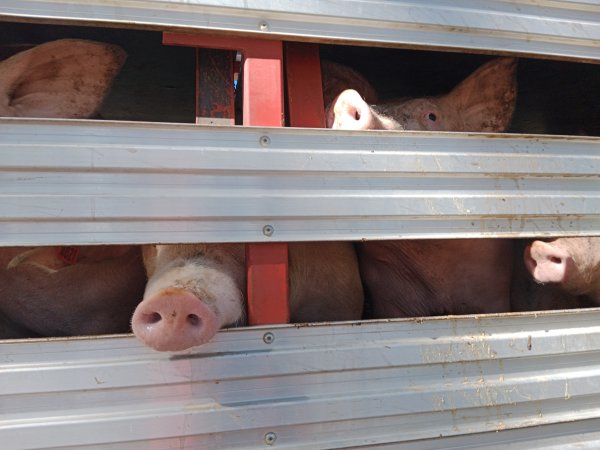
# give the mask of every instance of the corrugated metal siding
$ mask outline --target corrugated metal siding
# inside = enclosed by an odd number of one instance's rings
[[[179,354],[156,353],[129,337],[0,342],[0,445],[2,449],[255,449],[264,448],[323,449],[327,448],[436,449],[444,448],[529,449],[600,448],[600,310],[549,313],[229,330],[219,333],[213,343]],[[598,139],[354,133],[261,129],[206,129],[184,126],[12,120],[0,120],[1,245],[28,244],[221,240],[249,241],[440,236],[525,236],[535,234],[599,234]],[[468,1],[378,2],[347,0],[320,2],[104,0],[3,0],[0,5],[0,20],[32,20],[239,32],[268,37],[460,49],[600,60],[600,15],[597,0],[561,1],[489,1],[479,7]],[[266,223],[276,229],[269,239],[260,230]],[[268,153],[260,145],[260,136],[269,136]],[[265,333],[273,333],[274,342],[264,343]]]
[[[406,132],[336,132],[328,130],[216,127],[185,125],[5,119],[0,120],[0,181],[4,187],[0,193],[0,244],[11,245],[224,241],[349,240],[383,238],[456,237],[600,234],[600,179],[599,138],[589,138]],[[267,237],[262,230],[268,224],[275,232]]]
[[[600,444],[598,424],[600,413],[600,309],[554,313],[406,320],[312,326],[283,326],[222,331],[211,344],[178,354],[158,353],[143,347],[130,337],[0,343],[0,440],[3,450],[40,448],[185,449],[211,448],[257,449],[270,447],[264,439],[275,438],[274,448],[313,449],[360,447],[382,444],[386,448],[570,448],[597,448]],[[262,338],[272,332],[274,339],[269,345]]]
[[[597,0],[552,0],[542,1],[516,0],[510,1],[488,0],[484,2],[431,0],[417,2],[405,0],[381,0],[377,2],[358,0],[299,1],[289,0],[141,0],[116,2],[112,0],[3,0],[0,5],[0,17],[9,20],[16,18],[65,20],[99,24],[108,23],[126,26],[150,26],[162,29],[197,29],[248,33],[261,37],[275,37],[291,39],[329,40],[339,42],[413,46],[510,52],[520,54],[547,55],[570,58],[600,59],[600,11]]]

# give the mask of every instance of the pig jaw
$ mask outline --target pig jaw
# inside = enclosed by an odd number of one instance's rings
[[[240,322],[244,319],[243,294],[232,278],[221,270],[192,262],[181,265],[173,264],[149,282],[143,299],[134,312],[132,319],[132,331],[142,342],[158,351],[178,351],[206,343],[224,326]]]

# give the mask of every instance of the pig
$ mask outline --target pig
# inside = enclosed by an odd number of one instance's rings
[[[246,288],[244,244],[189,244],[144,246],[144,262],[147,269],[148,281],[144,297],[134,312],[132,319],[132,331],[146,345],[158,351],[179,351],[208,342],[221,327],[245,324],[245,304]],[[335,320],[355,320],[361,317],[363,305],[363,296],[356,254],[350,242],[322,242],[318,243],[289,243],[289,301],[291,322],[309,322]]]
[[[542,284],[547,284],[555,286],[568,295],[582,297],[594,305],[600,305],[600,237],[564,237],[552,239],[548,241],[536,240],[526,246],[523,255],[524,264],[528,271],[536,282]]]
[[[0,338],[12,338],[34,336],[57,336],[123,332],[129,331],[129,319],[143,292],[146,280],[140,246],[90,246],[67,249],[72,253],[66,258],[66,247],[5,247],[0,249]],[[85,40],[63,39],[42,44],[17,54],[0,62],[0,117],[78,118],[92,117],[97,114],[103,100],[126,58],[125,52],[117,46]]]
[[[510,290],[513,255],[513,241],[504,239],[450,239],[367,241],[356,245],[368,311],[367,316],[371,318],[389,318],[454,314],[503,312],[510,310]],[[367,130],[371,129],[492,132],[503,132],[509,124],[516,103],[516,60],[512,58],[497,58],[486,63],[460,83],[448,94],[436,97],[395,100],[376,105],[368,105],[356,90],[347,90],[341,93],[327,109],[327,126],[334,129]]]
[[[129,320],[143,292],[146,280],[140,246],[88,246],[81,248],[81,259],[71,263],[58,261],[58,257],[53,261],[45,255],[41,258],[35,252],[24,257],[17,255],[18,261],[13,261],[9,268],[0,272],[0,311],[15,324],[30,331],[30,336],[65,336],[122,333],[130,331]],[[29,337],[10,333],[4,328],[2,338]],[[50,253],[51,246],[31,250]]]

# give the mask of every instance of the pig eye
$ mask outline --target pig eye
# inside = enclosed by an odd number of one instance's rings
[[[428,116],[427,116],[430,121],[435,122],[437,120],[437,116],[433,113],[429,113]]]

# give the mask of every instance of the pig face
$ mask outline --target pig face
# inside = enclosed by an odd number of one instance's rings
[[[196,245],[160,245],[143,247],[144,261],[149,279],[143,300],[135,310],[132,320],[132,327],[134,334],[147,345],[159,351],[172,351],[181,350],[207,342],[222,327],[244,321],[244,295],[240,288],[245,284],[245,258],[243,245],[235,244],[198,244]]]
[[[245,244],[187,244],[144,246],[144,259],[149,279],[143,300],[138,306],[132,318],[132,328],[136,336],[147,345],[159,351],[179,351],[208,342],[223,326],[245,324]],[[328,242],[306,243],[289,243],[289,307],[291,320],[295,322],[309,322],[335,320],[358,320],[362,315],[363,293],[355,250],[350,242]]]
[[[516,96],[516,60],[511,58],[500,58],[486,63],[457,86],[448,94],[438,97],[396,100],[381,104],[369,106],[356,90],[347,90],[341,93],[326,111],[328,128],[362,130],[373,129],[396,130],[463,131],[490,132],[500,132],[506,128],[513,113]]]
[[[596,302],[600,302],[600,237],[568,237],[555,239],[548,242],[536,240],[524,249],[524,262],[529,272],[537,282],[554,284],[558,285],[566,292],[573,295],[584,295]]]

